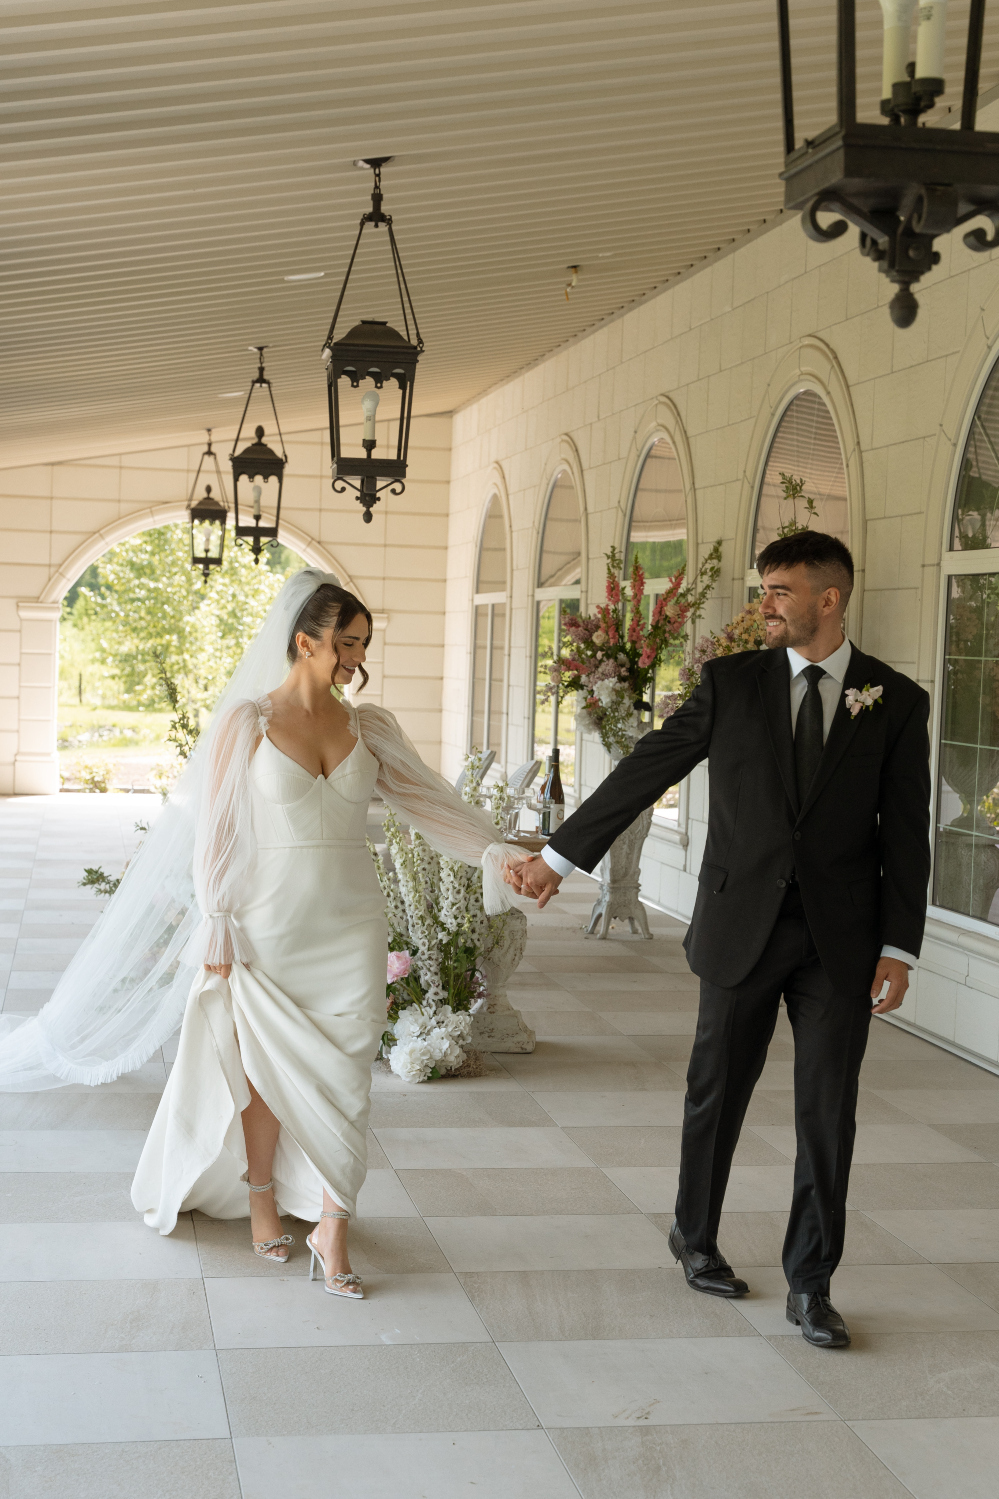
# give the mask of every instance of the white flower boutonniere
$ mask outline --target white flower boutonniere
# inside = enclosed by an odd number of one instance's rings
[[[883,691],[883,686],[872,686],[866,683],[863,689],[850,688],[845,690],[844,694],[846,705],[852,717],[856,717],[862,709],[871,709],[877,702],[879,706]]]

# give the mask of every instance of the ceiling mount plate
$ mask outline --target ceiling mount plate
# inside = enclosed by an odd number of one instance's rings
[[[371,157],[355,159],[352,164],[359,169],[377,169],[381,167],[395,159],[392,155],[382,157]]]

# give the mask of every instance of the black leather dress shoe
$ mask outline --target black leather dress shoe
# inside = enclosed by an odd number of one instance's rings
[[[687,1248],[683,1236],[674,1220],[668,1239],[670,1249],[674,1256],[682,1265],[688,1285],[693,1289],[706,1294],[728,1298],[736,1298],[747,1294],[749,1289],[747,1283],[735,1277],[733,1270],[718,1252],[710,1256]]]
[[[847,1327],[828,1296],[820,1293],[799,1293],[788,1291],[786,1315],[790,1323],[800,1326],[804,1339],[815,1347],[834,1348],[849,1346],[851,1339]]]

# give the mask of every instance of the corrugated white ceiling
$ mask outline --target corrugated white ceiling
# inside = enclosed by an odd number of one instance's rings
[[[231,438],[253,364],[247,345],[265,342],[283,424],[289,430],[323,422],[325,399],[319,352],[371,179],[351,166],[358,155],[395,155],[384,183],[427,348],[417,383],[417,411],[450,410],[756,226],[779,208],[781,154],[774,0],[374,0],[268,0],[264,3],[25,1],[0,4],[0,165],[4,186],[0,327],[3,339],[0,462],[8,464],[154,445],[188,437],[209,424]],[[813,131],[832,119],[832,0],[792,0],[800,128]],[[346,316],[395,316],[384,236],[366,246]],[[875,0],[860,0],[861,96],[877,107],[881,13]],[[954,77],[960,78],[960,34],[969,0],[951,0]],[[991,44],[981,88],[999,76]],[[577,287],[565,298],[568,264],[581,266]],[[289,283],[284,277],[322,270],[323,280]]]

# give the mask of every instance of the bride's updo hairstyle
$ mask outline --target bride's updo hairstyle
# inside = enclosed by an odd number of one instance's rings
[[[300,632],[317,641],[326,630],[333,628],[333,648],[336,664],[333,675],[334,682],[340,666],[340,660],[336,645],[337,638],[358,615],[363,615],[367,622],[366,648],[370,642],[373,626],[372,614],[355,595],[340,586],[326,583],[319,586],[307,600],[293,627],[287,651],[289,663],[294,665],[298,657],[296,638]],[[361,690],[368,684],[369,676],[362,664],[357,668],[362,679]]]

